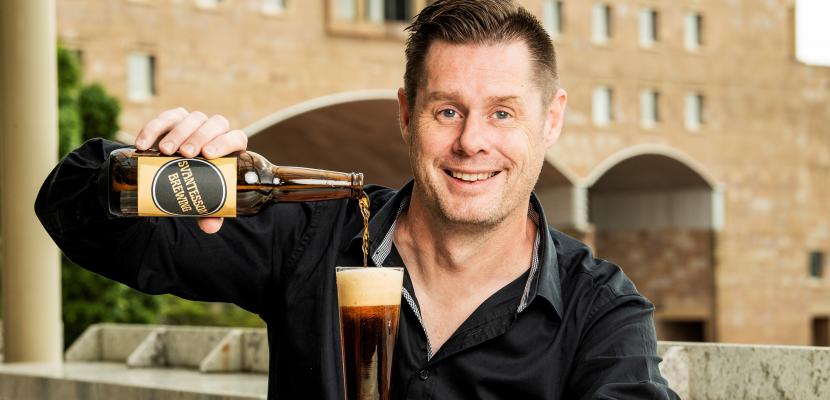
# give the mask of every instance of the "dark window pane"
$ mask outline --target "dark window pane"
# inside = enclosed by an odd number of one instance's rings
[[[384,7],[385,19],[389,21],[409,21],[412,17],[412,7],[411,0],[385,0]]]
[[[809,270],[811,277],[820,278],[823,276],[823,271],[824,253],[820,251],[812,251],[809,258],[810,259]]]

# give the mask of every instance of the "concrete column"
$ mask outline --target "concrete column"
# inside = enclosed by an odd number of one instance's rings
[[[0,199],[3,247],[2,268],[2,291],[4,351],[4,362],[60,362],[62,351],[60,264],[59,252],[34,215],[33,206],[38,189],[57,160],[58,143],[57,110],[56,20],[54,0],[1,0],[0,5],[0,108]]]

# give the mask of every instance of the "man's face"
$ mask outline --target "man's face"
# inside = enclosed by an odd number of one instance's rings
[[[514,213],[526,213],[528,200],[543,165],[545,152],[555,141],[559,134],[566,101],[566,92],[559,90],[551,104],[545,104],[541,87],[536,79],[527,46],[521,41],[488,45],[466,44],[461,45],[438,41],[431,45],[425,61],[425,82],[419,90],[411,116],[406,108],[404,90],[399,91],[402,130],[404,138],[409,145],[410,157],[416,184],[416,196],[420,195],[430,213],[457,225],[493,226]]]

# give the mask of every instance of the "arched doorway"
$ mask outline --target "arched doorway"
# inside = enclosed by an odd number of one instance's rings
[[[594,172],[588,183],[589,219],[594,229],[594,246],[598,256],[619,264],[641,292],[655,304],[655,322],[659,340],[714,341],[715,294],[714,279],[716,232],[722,223],[719,189],[694,161],[678,152],[665,149],[632,149],[611,158]]]
[[[403,185],[411,176],[407,149],[401,138],[398,121],[398,110],[396,92],[389,90],[367,90],[332,95],[314,99],[282,110],[259,121],[245,129],[249,136],[249,149],[261,154],[276,164],[301,166],[351,172],[363,172],[367,183],[396,187]]]
[[[554,160],[547,160],[543,166],[538,181],[533,189],[544,209],[548,224],[561,231],[591,245],[591,238],[585,234],[589,231],[586,225],[587,217],[587,211],[585,207],[584,191],[574,185],[575,177],[567,170],[556,164]]]

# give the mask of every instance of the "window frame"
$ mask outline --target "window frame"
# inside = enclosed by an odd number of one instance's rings
[[[133,102],[146,102],[151,100],[158,95],[157,84],[157,62],[156,57],[153,53],[146,51],[130,51],[127,56],[127,99]],[[134,71],[135,65],[134,60],[140,57],[147,60],[146,70],[142,71]],[[134,74],[139,72],[143,74],[145,73],[149,76],[140,78],[143,86],[147,86],[140,91],[135,90],[136,82]]]
[[[684,98],[684,122],[685,128],[689,131],[698,131],[702,129],[705,123],[705,97],[700,91],[689,91]]]
[[[608,44],[611,40],[613,36],[613,11],[611,6],[606,3],[596,3],[592,8],[592,19],[591,23],[592,29],[592,33],[591,37],[593,43],[603,45]]]
[[[603,127],[609,125],[616,120],[613,109],[614,103],[614,93],[613,88],[607,85],[599,85],[594,87],[592,94],[592,121],[595,126]]]
[[[638,14],[638,43],[641,48],[651,48],[659,42],[659,14],[657,10],[653,8],[647,7],[641,9]]]

